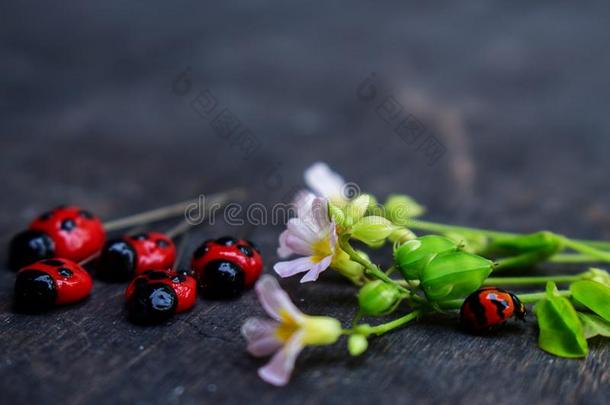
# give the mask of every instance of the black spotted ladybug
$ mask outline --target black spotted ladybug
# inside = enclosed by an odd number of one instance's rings
[[[105,238],[105,231],[101,220],[88,211],[76,206],[62,206],[41,215],[30,224],[27,230],[18,234],[11,240],[9,250],[9,266],[14,269],[19,269],[33,263],[46,258],[62,257],[76,262],[80,262],[97,254],[104,244]]]
[[[147,270],[132,280],[128,286],[125,293],[128,313],[131,320],[137,323],[146,324],[160,323],[168,319],[175,313],[183,312],[193,307],[196,301],[197,287],[197,282],[191,273],[185,271],[161,270]]]
[[[90,295],[93,284],[89,273],[77,263],[66,259],[52,258],[54,259],[45,259],[25,267],[18,271],[14,288],[15,302],[18,309],[29,311],[41,311],[50,309],[54,306],[70,304],[81,300]]]
[[[98,273],[102,279],[103,278],[114,281],[127,281],[140,274],[147,269],[168,269],[173,267],[176,257],[176,248],[174,242],[164,234],[156,232],[144,232],[133,235],[111,240],[106,243],[102,249],[99,262]]]
[[[202,245],[197,248],[193,255],[192,266],[198,277],[203,296],[209,298],[219,299],[236,297],[246,288],[251,287],[259,277],[263,268],[263,262],[260,253],[254,244],[246,240],[240,240],[228,236],[217,239],[205,241]]]
[[[526,311],[525,307],[521,302],[516,295],[501,289],[493,287],[484,287],[474,292],[466,298],[461,308],[460,315],[460,320],[461,324],[471,331],[478,332],[489,330],[495,326],[503,323],[512,316],[525,321]]]

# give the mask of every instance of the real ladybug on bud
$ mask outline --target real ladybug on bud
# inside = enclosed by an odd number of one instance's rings
[[[175,314],[188,310],[195,305],[197,290],[197,283],[191,272],[167,270],[147,270],[132,280],[128,286],[125,295],[128,314],[133,323],[150,324],[163,322]]]
[[[502,324],[508,319],[513,316],[521,320],[525,320],[526,312],[525,306],[521,302],[516,295],[501,289],[493,287],[484,287],[474,292],[465,299],[460,311],[460,322],[469,330],[473,332],[480,332],[491,329],[495,326]]]
[[[125,236],[121,238],[108,241],[102,249],[98,266],[98,273],[101,278],[114,281],[127,281],[149,269],[167,269],[172,267],[176,259],[176,247],[173,241],[169,237],[164,234],[156,232],[144,232],[129,236]]]
[[[44,311],[56,306],[74,303],[86,298],[91,292],[93,283],[89,273],[77,263],[66,259],[52,258],[54,259],[45,259],[25,267],[18,271],[14,288],[15,302],[18,309],[33,312]]]
[[[62,206],[41,215],[30,224],[27,230],[18,234],[11,240],[9,250],[9,266],[14,269],[19,269],[33,263],[46,258],[61,257],[76,262],[80,262],[96,254],[103,246],[105,239],[105,231],[101,220],[88,211],[76,206]]]
[[[251,287],[259,277],[263,268],[263,262],[260,253],[254,244],[249,241],[226,236],[218,239],[205,241],[202,245],[197,248],[193,255],[192,266],[197,275],[202,292],[204,298],[222,299],[236,297],[246,288]]]

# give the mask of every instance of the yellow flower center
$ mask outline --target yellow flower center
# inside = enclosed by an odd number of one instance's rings
[[[285,310],[281,310],[280,314],[281,321],[280,325],[276,328],[275,334],[278,340],[285,342],[299,329],[299,325],[297,324],[296,320],[291,317],[288,311]]]
[[[312,255],[312,262],[317,263],[321,261],[326,257],[332,255],[333,253],[331,249],[330,238],[330,234],[323,239],[314,242],[311,246],[313,254]]]

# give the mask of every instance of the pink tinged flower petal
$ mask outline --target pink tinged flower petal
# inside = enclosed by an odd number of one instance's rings
[[[312,247],[311,249],[311,244],[293,235],[289,234],[286,236],[285,243],[286,247],[294,253],[305,256],[309,256],[313,254]]]
[[[280,349],[283,344],[277,338],[275,333],[280,323],[274,321],[255,318],[248,318],[241,328],[241,331],[247,342],[247,350],[253,355],[258,357],[270,355]]]
[[[297,332],[290,338],[282,349],[274,355],[269,363],[258,370],[258,374],[264,381],[277,386],[282,386],[287,384],[293,370],[296,359],[303,348],[304,347],[302,341],[303,332]]]
[[[287,244],[287,239],[290,234],[290,233],[287,229],[280,234],[279,241],[279,245],[280,245],[277,250],[277,253],[280,258],[286,258],[295,253]]]
[[[274,270],[280,277],[284,278],[292,276],[296,274],[308,271],[315,265],[311,257],[302,257],[289,261],[279,262],[274,265]]]
[[[289,233],[305,241],[310,243],[316,240],[318,236],[319,229],[313,225],[304,221],[299,218],[293,218],[288,221],[287,225],[287,229]]]
[[[255,285],[255,289],[260,302],[267,313],[273,318],[278,321],[282,321],[282,313],[287,313],[293,318],[298,321],[302,318],[302,314],[294,305],[284,290],[281,289],[277,281],[274,277],[267,275],[263,275]]]
[[[316,162],[306,170],[304,175],[306,184],[314,191],[318,194],[324,196],[331,198],[343,196],[344,179],[336,173],[331,170],[328,165],[322,162]]]
[[[331,255],[326,257],[322,260],[314,265],[300,281],[302,283],[316,281],[321,273],[329,267],[332,261],[333,256]]]
[[[329,217],[328,206],[328,200],[324,198],[318,197],[312,202],[312,206],[310,215],[313,222],[318,230],[322,231],[326,231],[329,227],[331,222]]]
[[[316,196],[312,193],[308,191],[303,190],[298,193],[295,198],[294,202],[297,212],[296,211],[297,216],[305,216],[310,209],[311,211],[311,205]]]
[[[338,236],[336,230],[336,226],[335,222],[331,222],[329,229],[330,238],[329,238],[331,250],[333,253],[338,240]]]

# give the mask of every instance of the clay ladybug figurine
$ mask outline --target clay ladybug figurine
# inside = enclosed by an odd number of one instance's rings
[[[526,312],[525,306],[521,302],[516,295],[501,289],[493,287],[484,287],[474,292],[466,298],[461,308],[460,315],[460,322],[469,330],[473,332],[481,332],[492,329],[494,326],[502,324],[508,319],[513,316],[521,320],[525,320]]]
[[[65,258],[76,262],[80,262],[96,254],[104,244],[105,238],[105,232],[102,222],[89,211],[76,206],[61,206],[39,216],[29,226],[27,230],[16,235],[10,242],[9,255],[9,266],[14,269],[18,269],[43,259],[57,257]]]
[[[70,304],[80,301],[90,295],[93,283],[89,273],[79,264],[70,260],[54,258],[52,259],[45,259],[25,267],[18,271],[14,288],[15,302],[18,309],[33,312],[48,310],[55,306]]]
[[[236,297],[246,288],[251,287],[259,277],[263,268],[263,262],[260,253],[253,243],[246,240],[240,240],[227,236],[218,239],[205,241],[202,245],[197,248],[193,255],[192,266],[197,275],[202,292],[204,298],[222,299]]]
[[[175,314],[188,310],[195,305],[197,290],[197,283],[191,272],[186,271],[160,270],[147,270],[132,280],[128,286],[125,294],[127,310],[131,321],[141,324],[153,324],[163,322]]]
[[[154,232],[144,232],[138,234],[108,241],[102,249],[99,262],[98,273],[101,278],[114,281],[127,281],[140,274],[145,270],[150,269],[167,269],[172,267],[176,259],[176,248],[174,242],[169,237],[162,233]]]

